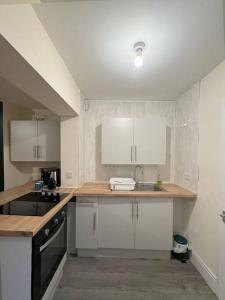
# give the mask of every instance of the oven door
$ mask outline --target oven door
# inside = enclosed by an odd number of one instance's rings
[[[40,300],[43,296],[51,281],[60,263],[66,252],[67,244],[67,225],[66,214],[60,221],[58,225],[53,228],[45,227],[34,237],[33,242],[32,267],[32,300]],[[48,237],[44,238],[47,233]]]

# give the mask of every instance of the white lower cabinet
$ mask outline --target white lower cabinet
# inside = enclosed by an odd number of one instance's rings
[[[172,250],[173,228],[173,199],[162,199],[144,198],[142,199],[136,200],[136,219],[135,242],[135,249],[140,249],[145,250],[149,249],[154,250]]]
[[[98,245],[97,232],[97,225],[98,209],[98,205],[97,198],[93,197],[85,198],[87,197],[77,197],[76,210],[76,247],[82,249],[97,249]]]
[[[98,224],[98,248],[107,248],[130,249],[134,249],[134,223],[132,217],[132,203],[130,198],[123,198],[125,197],[117,198],[114,197],[110,198],[99,198]]]
[[[76,245],[78,249],[118,249],[149,250],[168,251],[172,250],[173,228],[173,199],[161,198],[154,198],[108,197],[101,197],[97,198],[91,197],[77,197],[76,222]]]

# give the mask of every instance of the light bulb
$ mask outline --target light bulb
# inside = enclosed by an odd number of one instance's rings
[[[143,62],[143,57],[141,56],[136,56],[134,63],[136,68],[138,68],[142,66]]]
[[[136,52],[136,56],[134,62],[136,68],[138,68],[142,66],[143,62],[142,50],[140,49]]]

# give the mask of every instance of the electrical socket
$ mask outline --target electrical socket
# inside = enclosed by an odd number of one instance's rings
[[[73,177],[73,172],[71,171],[67,171],[66,174],[66,178],[68,179],[72,179]]]

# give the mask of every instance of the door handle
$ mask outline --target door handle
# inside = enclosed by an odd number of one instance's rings
[[[224,211],[223,209],[222,214],[220,214],[220,216],[225,224],[225,209]]]

